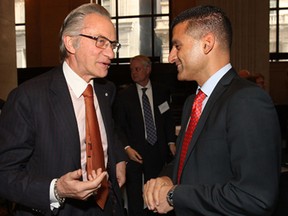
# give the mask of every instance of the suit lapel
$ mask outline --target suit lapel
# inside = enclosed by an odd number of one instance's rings
[[[193,151],[197,143],[197,141],[204,127],[208,117],[210,113],[213,109],[214,105],[218,99],[223,93],[236,75],[236,73],[234,69],[230,69],[219,81],[209,98],[205,106],[197,125],[193,134],[192,139],[190,142],[186,157],[185,159],[184,166],[185,168],[185,164],[190,156],[192,151]],[[191,108],[189,113],[188,114],[186,113],[187,119],[186,117],[186,122],[188,122],[190,114],[192,108],[192,104],[191,103]],[[184,131],[181,142],[182,144],[184,137],[185,133]],[[193,102],[195,97],[194,95]]]
[[[62,138],[64,143],[63,145],[67,154],[72,160],[75,165],[75,167],[79,167],[80,161],[80,149],[79,136],[78,129],[70,94],[62,69],[58,68],[53,74],[51,82],[49,95],[51,102],[52,111],[55,117],[55,121],[57,121],[57,125],[59,125],[59,130],[63,130],[62,133]]]
[[[139,99],[138,91],[135,83],[132,87],[131,98],[129,98],[129,99],[131,103],[131,107],[134,108],[130,110],[132,110],[136,113],[137,117],[137,119],[140,119],[138,120],[142,122],[139,122],[139,124],[140,126],[144,128],[141,129],[141,131],[145,131],[144,126],[144,122],[142,110],[140,99],[142,95],[141,94]]]
[[[110,112],[106,109],[109,107],[111,107],[111,104],[110,104],[113,99],[113,92],[104,86],[106,86],[100,81],[99,83],[97,79],[95,79],[94,82],[94,88],[97,98],[101,113],[105,129],[107,135],[107,139],[108,143],[112,141],[109,140],[111,136],[109,134],[111,131],[112,125],[110,125],[110,121],[111,119]]]

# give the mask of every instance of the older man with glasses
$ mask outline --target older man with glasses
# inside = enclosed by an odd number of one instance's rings
[[[117,138],[114,130],[110,106],[113,102],[115,91],[115,86],[103,78],[107,75],[110,64],[120,46],[116,39],[115,29],[108,13],[104,8],[96,4],[84,4],[71,12],[66,18],[60,31],[61,39],[60,48],[62,64],[48,72],[23,84],[11,92],[0,118],[0,196],[15,202],[15,215],[51,215],[72,216],[82,215],[124,216],[124,212],[120,187],[125,183],[126,155]],[[87,108],[86,97],[91,101],[89,109]],[[88,110],[92,110],[93,121],[91,118]],[[93,137],[98,133],[96,144]],[[85,94],[90,89],[90,95]],[[99,166],[97,160],[103,165]]]

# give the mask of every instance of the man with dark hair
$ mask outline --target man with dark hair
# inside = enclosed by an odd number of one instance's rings
[[[278,118],[273,103],[267,93],[252,83],[239,77],[230,63],[230,49],[232,41],[232,29],[229,19],[219,8],[211,6],[200,6],[186,10],[178,15],[172,23],[172,49],[169,55],[169,63],[175,63],[177,67],[179,80],[195,80],[198,84],[196,95],[189,96],[184,105],[181,124],[181,130],[176,142],[177,150],[174,161],[161,173],[161,177],[148,181],[144,188],[144,199],[150,209],[160,213],[170,212],[173,208],[177,216],[217,216],[224,215],[228,216],[271,215],[277,200],[280,166],[281,140]]]

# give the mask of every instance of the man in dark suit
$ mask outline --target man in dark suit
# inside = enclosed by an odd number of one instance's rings
[[[176,152],[175,145],[175,128],[169,105],[170,97],[168,89],[158,84],[151,82],[149,78],[151,71],[151,61],[147,56],[139,55],[134,57],[130,60],[131,78],[135,83],[118,94],[115,107],[115,119],[119,127],[123,132],[126,141],[124,147],[130,159],[127,165],[126,183],[126,187],[128,202],[128,208],[129,216],[141,216],[143,213],[143,204],[142,189],[143,185],[142,178],[144,174],[144,182],[157,176],[167,161],[170,149],[172,154]],[[144,110],[145,104],[142,100],[143,94],[147,95],[152,113],[152,119],[151,121],[156,133],[156,137],[154,141],[149,140],[149,129],[147,124],[149,120],[146,119]],[[143,91],[145,88],[145,94]]]
[[[61,43],[60,48],[63,64],[42,75],[23,84],[11,92],[0,118],[0,197],[4,197],[16,203],[14,215],[51,215],[72,216],[83,215],[124,216],[124,211],[120,187],[124,184],[125,180],[126,155],[116,137],[114,130],[111,107],[115,92],[115,85],[103,79],[107,74],[110,62],[114,55],[114,51],[119,48],[114,27],[109,14],[104,8],[96,4],[84,4],[71,12],[66,18],[61,29]],[[85,107],[84,98],[82,94],[88,85],[92,85],[94,89],[94,103],[99,125],[106,170],[97,169],[87,176],[86,167],[85,124]],[[95,200],[99,194],[99,189],[104,178],[108,178],[109,185],[109,196],[103,209],[98,206]]]
[[[197,98],[194,102],[195,95],[191,95],[185,102],[182,115],[181,130],[176,143],[177,149],[174,161],[161,173],[161,177],[148,181],[144,188],[144,197],[149,209],[162,213],[174,210],[177,216],[196,216],[204,215],[215,216],[225,215],[229,216],[266,215],[271,215],[277,200],[280,165],[281,139],[277,115],[273,104],[267,93],[254,84],[239,77],[230,64],[230,49],[232,41],[232,29],[229,19],[219,8],[211,6],[199,6],[185,11],[178,15],[172,23],[172,49],[169,55],[169,62],[175,63],[177,67],[179,80],[194,80],[198,82]],[[193,129],[189,125],[195,123],[194,133],[189,134]],[[203,101],[198,100],[199,95],[203,95]],[[201,114],[199,120],[193,120]],[[190,118],[191,109],[194,110]]]

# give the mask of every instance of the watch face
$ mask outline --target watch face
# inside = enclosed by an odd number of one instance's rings
[[[167,195],[167,201],[170,206],[173,206],[173,194],[174,190],[170,190]]]

